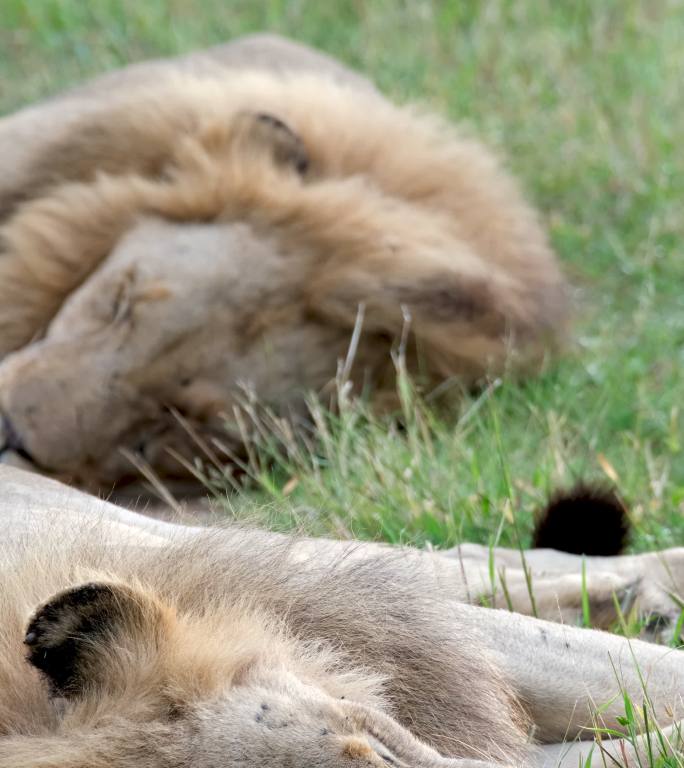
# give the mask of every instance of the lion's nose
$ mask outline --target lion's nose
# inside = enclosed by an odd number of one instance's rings
[[[24,445],[21,437],[12,424],[9,418],[4,414],[0,414],[0,455],[5,452],[13,452],[25,460],[31,463],[35,463],[34,459],[27,450]]]

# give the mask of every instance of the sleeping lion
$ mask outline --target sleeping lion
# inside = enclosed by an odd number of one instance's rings
[[[273,36],[255,36],[185,58],[134,65],[0,121],[0,452],[92,489],[108,488],[132,475],[125,448],[167,479],[184,472],[170,450],[189,457],[193,449],[176,413],[200,435],[227,438],[225,426],[246,387],[277,412],[297,418],[307,392],[331,393],[340,375],[380,404],[395,390],[392,352],[399,346],[411,371],[425,387],[455,376],[467,386],[502,368],[530,369],[555,347],[566,325],[566,284],[535,213],[491,153],[430,114],[389,103],[366,79],[315,51]]]
[[[466,578],[471,554],[434,553],[369,544],[298,539],[246,528],[202,529],[159,523],[36,476],[0,466],[0,768],[490,768],[516,766],[531,768],[681,765],[681,722],[684,715],[684,652],[604,633],[468,604],[476,594]],[[684,550],[673,549],[654,555],[587,559],[589,601],[595,596],[591,577],[595,568],[646,580],[666,569],[680,595],[684,589]],[[553,584],[563,604],[563,580],[573,570],[558,552],[536,550],[546,561],[546,580],[537,582],[540,600]],[[625,698],[663,732],[626,739]],[[594,725],[609,730],[601,744],[594,744]]]

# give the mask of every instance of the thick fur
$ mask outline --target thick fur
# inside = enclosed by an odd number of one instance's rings
[[[226,74],[222,80],[197,80],[179,75],[161,83],[132,90],[73,129],[72,137],[36,157],[34,173],[26,182],[37,202],[21,206],[3,229],[3,343],[16,349],[44,327],[67,295],[95,268],[140,214],[161,216],[175,221],[244,220],[278,234],[293,250],[310,252],[314,272],[303,288],[311,304],[353,326],[358,298],[373,296],[373,277],[391,282],[377,297],[377,312],[395,315],[400,302],[415,310],[417,325],[442,326],[444,336],[463,323],[484,324],[468,350],[460,350],[454,339],[433,340],[448,358],[437,366],[449,370],[457,359],[470,357],[480,372],[490,349],[502,359],[504,328],[544,342],[564,321],[562,282],[535,215],[522,200],[515,186],[481,144],[457,136],[435,118],[392,106],[378,97],[307,74],[276,78],[263,73]],[[282,118],[299,136],[311,159],[311,181],[308,185],[290,174],[279,174],[269,159],[242,142],[240,114],[255,108]],[[12,303],[25,302],[34,314],[34,320],[9,319],[10,288],[20,288]],[[474,347],[480,336],[487,342],[484,354]],[[323,303],[332,289],[333,306],[327,309]],[[55,179],[80,183],[55,186]]]
[[[13,352],[0,367],[0,408],[25,451],[39,466],[77,479],[100,474],[103,484],[120,479],[124,469],[111,463],[118,448],[146,445],[171,428],[163,416],[170,404],[193,419],[198,430],[209,429],[234,408],[240,383],[251,383],[259,396],[283,411],[296,406],[305,390],[323,390],[332,380],[361,312],[363,323],[353,374],[358,389],[367,384],[381,401],[393,388],[392,348],[410,328],[414,341],[402,347],[412,370],[428,383],[458,375],[466,384],[509,366],[526,368],[541,361],[563,335],[567,315],[565,285],[537,217],[489,151],[436,118],[414,108],[394,106],[354,76],[333,79],[325,72],[220,69],[201,77],[168,64],[153,81],[125,79],[126,87],[112,87],[104,100],[91,94],[70,117],[68,129],[34,147],[33,156],[0,192],[5,218],[0,234],[0,356]],[[180,277],[172,254],[181,250],[197,264],[196,274]],[[40,413],[43,400],[74,416],[57,426]],[[163,331],[168,335],[154,351],[140,352],[148,337]],[[143,457],[164,474],[164,462],[150,450]],[[201,258],[213,253],[203,240],[211,237],[217,255],[204,265]],[[202,336],[195,326],[223,341],[220,348]],[[195,388],[179,393],[181,381],[193,381]],[[110,393],[106,410],[101,392]]]
[[[513,691],[486,653],[470,653],[479,643],[465,625],[457,637],[451,631],[460,609],[429,598],[430,584],[398,554],[343,558],[323,568],[301,568],[290,559],[290,542],[278,543],[262,533],[239,531],[208,533],[190,543],[167,546],[164,551],[146,548],[40,544],[33,541],[3,560],[0,624],[0,733],[9,746],[12,737],[60,734],[69,740],[77,761],[54,759],[53,766],[134,765],[138,749],[156,756],[148,765],[165,765],[160,756],[174,744],[176,764],[192,765],[215,765],[201,754],[217,747],[196,742],[208,711],[252,686],[261,691],[260,707],[247,723],[226,722],[238,734],[249,726],[262,741],[275,728],[272,749],[288,753],[286,729],[280,738],[268,712],[287,692],[286,679],[318,689],[322,699],[318,730],[325,729],[325,701],[334,713],[336,701],[345,701],[388,713],[444,755],[515,761],[524,754],[529,723]],[[337,732],[340,763],[345,751],[371,754],[368,745],[351,728]],[[24,641],[32,662],[46,677],[33,674],[22,660]],[[109,746],[88,747],[101,730],[113,739]],[[233,755],[231,765],[256,764],[256,759],[242,761]],[[279,687],[269,689],[271,677],[281,677]],[[296,711],[290,714],[292,729],[298,728]],[[0,737],[0,764],[7,753]],[[241,744],[245,754],[259,745]],[[322,744],[330,740],[325,733],[316,733]],[[13,768],[40,763],[13,763]]]

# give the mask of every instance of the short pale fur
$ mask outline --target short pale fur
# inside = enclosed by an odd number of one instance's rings
[[[560,746],[545,746],[566,738],[591,739],[592,711],[599,705],[604,726],[620,730],[621,685],[639,707],[644,698],[642,680],[646,682],[653,717],[664,725],[683,714],[684,654],[666,648],[462,603],[466,589],[455,561],[435,554],[329,541],[300,541],[252,529],[201,530],[158,524],[40,478],[0,469],[0,530],[5,544],[0,572],[0,757],[1,768],[261,768],[345,768],[476,768],[475,759],[493,765],[576,766],[580,754],[585,760],[593,742],[572,746],[565,762]],[[25,663],[24,632],[42,617],[42,638],[28,647],[39,664],[55,648],[79,640],[52,671],[56,677],[72,663],[78,675],[70,688],[50,688],[50,663],[45,677]],[[637,759],[631,747],[620,740],[603,746],[616,757]],[[681,552],[666,553],[682,579]],[[75,587],[80,600],[65,601],[65,591]],[[597,748],[591,766],[603,763]]]

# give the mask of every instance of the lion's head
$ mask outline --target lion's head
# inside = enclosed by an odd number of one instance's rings
[[[43,338],[8,356],[0,367],[0,400],[7,446],[46,471],[67,474],[81,484],[113,482],[134,472],[133,464],[117,448],[127,447],[166,476],[183,470],[167,449],[174,448],[186,457],[196,448],[182,418],[206,436],[213,431],[225,442],[230,441],[222,422],[230,419],[242,386],[255,389],[266,402],[295,405],[307,389],[321,389],[335,374],[337,359],[344,355],[349,333],[309,315],[287,273],[293,266],[274,242],[241,223],[178,224],[146,219],[131,229],[92,275],[60,307]]]
[[[248,72],[205,79],[183,76],[124,90],[69,120],[69,130],[45,142],[14,192],[5,195],[5,220],[0,232],[0,454],[21,456],[41,470],[104,489],[135,473],[129,455],[136,454],[165,478],[183,472],[177,453],[187,458],[198,451],[188,431],[222,442],[226,459],[235,448],[224,428],[245,386],[282,413],[297,412],[307,391],[324,389],[334,379],[355,327],[361,326],[351,374],[358,389],[383,390],[392,379],[391,348],[410,329],[409,357],[428,381],[458,375],[469,383],[517,358],[524,363],[542,358],[562,328],[565,314],[564,284],[538,221],[512,182],[485,149],[429,117],[392,105],[375,93],[313,75],[279,76]],[[17,137],[16,122],[7,135]]]
[[[462,763],[443,757],[384,711],[391,706],[383,690],[384,678],[365,669],[351,666],[348,659],[322,643],[308,643],[294,638],[275,618],[251,611],[237,599],[237,606],[209,613],[209,605],[183,613],[145,587],[118,582],[97,581],[77,584],[53,595],[32,614],[24,638],[28,661],[41,673],[43,693],[59,703],[59,730],[64,740],[44,738],[44,753],[50,753],[56,765],[129,765],[143,760],[146,766],[191,765],[201,768],[219,766],[253,768],[264,765],[286,768],[385,768],[389,765],[419,768],[451,768]],[[7,738],[0,755],[20,755],[23,740],[28,755],[41,749],[41,736]],[[466,743],[461,748],[466,754],[476,748]]]

